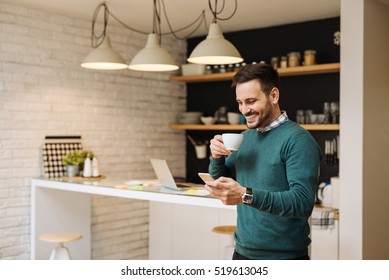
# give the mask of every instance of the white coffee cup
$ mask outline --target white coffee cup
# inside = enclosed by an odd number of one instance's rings
[[[243,138],[243,134],[233,133],[226,133],[222,134],[222,137],[224,145],[228,150],[234,151],[238,150],[238,149],[242,142]]]

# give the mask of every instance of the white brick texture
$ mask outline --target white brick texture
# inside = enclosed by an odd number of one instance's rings
[[[167,125],[176,121],[177,115],[186,109],[186,89],[184,84],[169,81],[170,73],[142,73],[129,70],[109,71],[93,71],[80,68],[80,63],[90,50],[90,21],[62,16],[7,3],[0,2],[0,259],[30,259],[30,178],[41,175],[40,149],[46,135],[81,135],[84,148],[93,150],[99,159],[101,173],[108,177],[128,179],[155,178],[148,158],[155,157],[166,158],[175,176],[185,177],[185,133],[170,130]],[[148,259],[148,202],[104,197],[92,197],[92,259]],[[108,32],[113,46],[128,62],[145,44],[147,36],[134,33],[110,22]],[[186,42],[164,36],[162,44],[179,64],[184,63],[186,56]]]

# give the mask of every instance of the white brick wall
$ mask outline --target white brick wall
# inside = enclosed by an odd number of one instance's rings
[[[128,179],[153,178],[154,174],[148,159],[152,157],[166,158],[172,167],[175,176],[185,176],[185,142],[184,133],[169,130],[168,124],[174,122],[178,113],[185,110],[186,100],[185,84],[168,82],[170,74],[141,73],[128,70],[110,71],[93,71],[82,69],[80,63],[90,50],[90,21],[66,17],[1,2],[0,9],[0,259],[30,259],[30,177],[40,176],[40,148],[46,135],[82,135],[84,148],[93,150],[99,158],[101,173],[107,176]],[[92,259],[146,259],[148,250],[148,202],[102,197],[93,197],[92,252]],[[119,51],[128,62],[145,43],[146,37],[110,23],[108,30],[114,48]],[[163,45],[179,64],[185,62],[186,42],[163,37]]]

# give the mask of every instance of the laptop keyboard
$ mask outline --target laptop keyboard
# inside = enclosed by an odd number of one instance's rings
[[[185,190],[190,189],[190,185],[189,184],[181,183],[176,183],[177,188],[179,188],[181,190]]]

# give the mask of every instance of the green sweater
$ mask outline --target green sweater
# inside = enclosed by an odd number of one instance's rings
[[[321,149],[308,131],[291,121],[287,121],[278,127],[267,132],[259,132],[254,129],[244,131],[243,141],[238,151],[225,158],[212,159],[209,168],[209,172],[215,179],[222,176],[235,178],[242,186],[253,188],[254,200],[252,205],[237,204],[237,229],[235,233],[236,251],[240,254],[252,259],[286,259],[298,257],[308,254],[308,247],[311,241],[309,237],[310,230],[308,219],[313,209],[318,178],[321,155]]]

